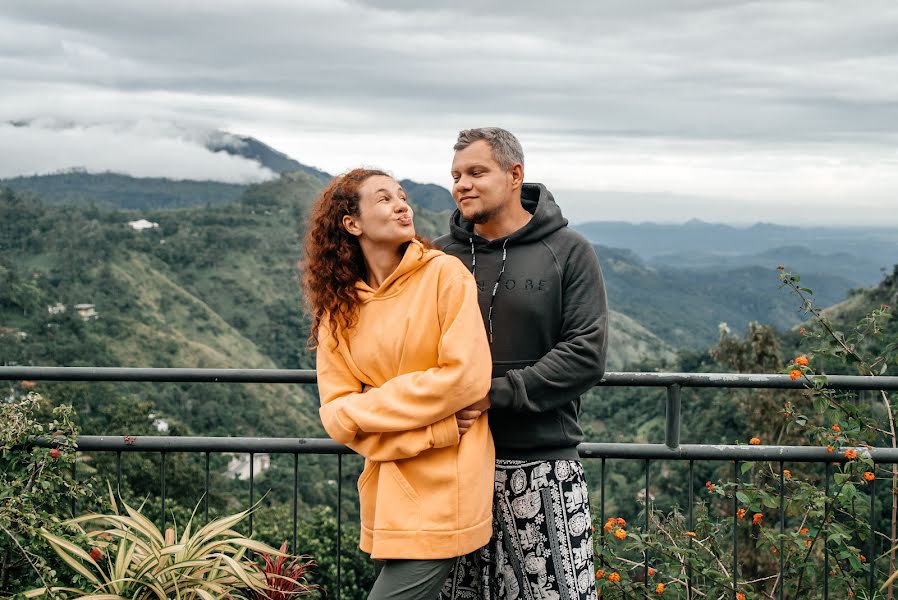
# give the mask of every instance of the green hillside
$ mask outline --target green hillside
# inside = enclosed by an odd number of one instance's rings
[[[749,266],[713,269],[679,269],[661,265],[654,267],[647,265],[631,250],[596,246],[604,274],[610,307],[630,317],[674,348],[704,349],[717,340],[719,323],[726,322],[733,330],[744,331],[748,323],[755,321],[772,324],[780,329],[787,329],[800,323],[803,318],[787,294],[779,292],[776,265],[767,267]],[[818,302],[825,306],[841,301],[853,283],[835,275],[818,275],[813,278]]]
[[[245,185],[208,181],[174,180],[162,178],[137,178],[115,173],[101,173],[97,174],[74,170],[66,172],[45,175],[23,176],[0,180],[0,187],[7,187],[15,191],[28,192],[36,195],[46,204],[59,205],[93,206],[110,209],[137,209],[150,210],[224,204],[235,200],[247,189]]]
[[[247,189],[236,202],[215,206],[141,212],[47,206],[32,196],[4,190],[0,196],[0,324],[7,343],[0,345],[0,364],[184,367],[313,368],[314,358],[305,346],[309,331],[302,309],[297,267],[305,214],[322,186],[321,180],[298,171]],[[164,416],[182,421],[192,432],[208,434],[293,436],[321,433],[313,388],[297,386],[127,386],[122,387],[153,403]],[[420,208],[415,222],[423,235],[436,236],[442,220]],[[74,313],[76,304],[91,304],[98,317],[84,320]],[[127,224],[142,217],[158,226],[138,231]],[[50,314],[47,307],[66,306],[65,313]],[[191,401],[183,402],[188,389]]]
[[[280,307],[283,299],[266,297],[258,282],[266,277],[281,277],[285,286],[296,285],[289,266],[268,268],[260,259],[255,278],[243,278],[233,264],[251,269],[244,259],[260,239],[213,223],[239,218],[234,209],[213,210],[201,225],[188,210],[147,216],[163,221],[158,229],[140,232],[128,228],[125,214],[49,208],[6,192],[0,202],[0,236],[2,240],[0,318],[8,343],[0,344],[0,363],[9,364],[125,366],[236,367],[274,368],[288,351],[275,358],[265,352],[266,345],[257,342],[271,332],[243,325],[238,310],[221,311],[221,287],[228,286],[229,296],[247,299],[246,313]],[[319,432],[313,390],[296,386],[144,386],[132,384],[120,388],[154,404],[163,416],[183,422],[191,431],[211,434],[288,435]],[[305,336],[296,319],[278,324],[280,338],[293,337],[290,346],[301,349]],[[77,304],[91,304],[98,317],[84,320],[75,312]],[[47,307],[66,306],[65,313],[50,314]],[[264,242],[272,244],[277,230],[271,227]],[[215,238],[209,251],[200,250]],[[249,212],[243,221],[255,218]]]

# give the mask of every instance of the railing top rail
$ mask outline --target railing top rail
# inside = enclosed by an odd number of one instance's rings
[[[353,454],[352,450],[331,440],[322,438],[274,438],[175,436],[88,436],[78,436],[77,444],[80,451],[149,452],[212,452],[314,454]],[[716,460],[810,462],[847,462],[843,448],[830,452],[826,448],[815,446],[730,445],[686,444],[673,449],[663,444],[629,443],[583,443],[578,446],[580,457],[667,460]],[[856,451],[862,456],[870,456],[877,464],[898,463],[898,449],[858,447]],[[38,446],[53,446],[51,440],[37,440],[33,443]]]
[[[71,367],[43,367],[16,366],[0,368],[0,380],[85,381],[176,382],[211,383],[277,383],[316,384],[316,372],[312,370],[258,369],[149,368]],[[607,372],[598,386],[635,387],[667,387],[675,385],[683,387],[806,389],[815,378],[791,380],[788,375],[776,374],[630,372]],[[826,376],[826,388],[848,390],[898,390],[898,377],[891,376],[875,377],[840,375]]]

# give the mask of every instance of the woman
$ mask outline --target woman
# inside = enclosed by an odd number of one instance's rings
[[[313,319],[310,342],[316,348],[321,420],[328,435],[367,458],[358,482],[361,520],[361,549],[386,562],[368,598],[435,599],[457,557],[484,546],[490,538],[494,451],[485,414],[471,421],[455,415],[487,394],[491,383],[491,362],[473,278],[461,262],[436,250],[416,236],[412,210],[399,183],[383,171],[356,169],[332,180],[313,207],[305,243],[304,286]]]

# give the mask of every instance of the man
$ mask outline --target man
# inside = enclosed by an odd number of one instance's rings
[[[481,309],[492,351],[493,377],[489,395],[456,415],[461,432],[487,408],[496,448],[496,461],[493,538],[486,548],[462,558],[443,590],[443,598],[595,599],[591,522],[587,488],[576,448],[583,436],[578,421],[580,396],[603,377],[607,348],[607,301],[599,262],[591,244],[569,228],[550,192],[541,184],[523,183],[524,160],[520,142],[509,132],[495,127],[460,131],[452,164],[453,196],[458,206],[451,219],[451,233],[436,240],[434,244],[468,264],[477,282]]]

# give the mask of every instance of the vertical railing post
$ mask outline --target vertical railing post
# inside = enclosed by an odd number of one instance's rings
[[[665,443],[668,448],[675,449],[679,447],[680,441],[681,415],[681,396],[680,392],[681,388],[678,384],[673,384],[667,387],[666,412],[666,424]]]
[[[650,525],[650,459],[645,460],[645,508],[644,535],[648,536]],[[644,553],[644,563],[643,568],[644,572],[645,596],[648,597],[649,581],[649,562],[650,556],[647,544]]]
[[[341,596],[341,548],[342,526],[342,454],[338,454],[338,471],[337,510],[337,530],[336,551],[337,555],[336,560],[336,569],[337,581],[336,600],[340,600]]]
[[[254,488],[254,453],[250,452],[249,455],[249,512],[248,526],[249,536],[251,537],[253,533],[253,520]]]
[[[209,505],[210,483],[210,453],[205,451],[205,465],[204,469],[205,473],[204,480],[204,523],[209,523]]]
[[[122,499],[121,494],[122,472],[122,452],[118,451],[116,454],[116,500],[120,507]]]
[[[298,453],[293,453],[293,484],[292,507],[292,546],[291,546],[293,554],[299,554],[297,547],[297,531],[298,509]]]
[[[601,460],[600,489],[600,521],[601,525],[600,530],[600,536],[602,552],[602,567],[606,566],[605,561],[606,540],[604,527],[605,521],[606,493],[605,495],[606,467],[606,459],[604,456]]]
[[[71,477],[73,486],[77,483],[77,452],[76,450],[72,464],[71,471]],[[77,504],[76,495],[72,493],[70,503],[70,510],[72,518],[76,517],[77,508]]]
[[[733,552],[732,575],[732,599],[736,600],[738,589],[738,579],[737,575],[738,563],[738,534],[737,521],[738,501],[737,497],[740,483],[739,468],[739,462],[737,459],[734,463],[734,480],[735,486],[733,496],[733,515],[732,536]]]
[[[829,551],[828,540],[830,512],[830,479],[831,463],[825,462],[825,495],[823,531],[824,557],[823,584],[823,600],[828,600],[829,596]]]
[[[780,600],[785,599],[786,587],[786,525],[786,474],[783,468],[783,461],[780,461],[780,548],[779,552],[780,558]]]
[[[694,461],[690,460],[688,466],[688,506],[687,531],[694,531],[694,515],[693,511],[694,499]],[[693,584],[693,571],[692,556],[691,552],[693,544],[693,538],[689,536],[688,541],[690,551],[687,566],[687,600],[693,600],[692,586]]]
[[[875,477],[870,483],[870,494],[869,517],[870,530],[868,556],[869,565],[868,588],[869,597],[872,598],[875,590],[874,578],[876,558],[875,541],[876,532],[874,507],[876,484]],[[877,472],[875,463],[873,467],[873,473]]]
[[[160,514],[161,529],[164,535],[166,527],[166,516],[165,512],[166,492],[166,453],[163,451],[160,458],[160,489],[161,505],[160,509],[161,515]]]

